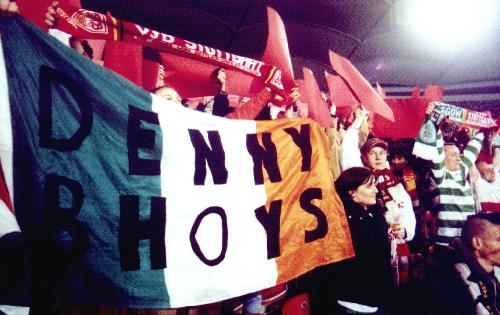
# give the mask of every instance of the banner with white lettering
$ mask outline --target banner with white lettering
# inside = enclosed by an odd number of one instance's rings
[[[6,67],[7,80],[0,87],[0,95],[8,95],[8,101],[0,103],[0,117],[8,117],[0,127],[0,157],[13,206],[23,237],[30,249],[33,299],[47,302],[56,295],[71,303],[149,308],[164,308],[203,304],[238,296],[288,281],[318,266],[334,262],[354,256],[344,209],[334,189],[328,165],[328,141],[321,127],[310,119],[289,119],[274,121],[233,121],[184,108],[150,94],[72,51],[21,18],[0,19],[2,46],[1,67]]]

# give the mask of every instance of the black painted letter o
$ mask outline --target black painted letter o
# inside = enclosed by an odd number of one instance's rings
[[[206,209],[201,213],[197,217],[190,232],[190,241],[193,251],[202,262],[209,266],[215,266],[224,260],[227,251],[228,241],[228,232],[227,217],[223,208],[214,206]],[[222,225],[222,247],[221,252],[217,258],[213,259],[208,259],[203,253],[196,238],[196,234],[201,223],[204,218],[208,215],[213,213],[220,216]]]

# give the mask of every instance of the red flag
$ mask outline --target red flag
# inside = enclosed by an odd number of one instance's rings
[[[358,107],[359,103],[353,95],[344,81],[341,77],[330,74],[325,71],[325,76],[329,91],[330,101],[338,107],[336,108],[345,107],[349,107],[353,110]]]
[[[285,88],[285,91],[288,91],[295,86],[294,79],[293,69],[288,46],[288,42],[284,25],[278,13],[273,9],[267,6],[268,22],[268,36],[266,48],[261,58],[261,60],[268,64],[272,64],[278,67],[281,71],[281,80]]]
[[[181,97],[188,98],[211,95],[215,95],[220,87],[210,76],[217,67],[200,61],[180,56],[165,53],[161,53],[162,57],[162,62],[165,67],[166,74],[165,83],[175,88],[180,93]],[[282,72],[281,79],[286,91],[295,85],[293,78],[293,69],[289,52],[286,34],[283,23],[277,12],[268,7],[268,36],[266,48],[261,58],[264,62],[276,65]],[[226,91],[230,94],[245,96],[251,96],[257,94],[265,87],[262,81],[236,71],[226,70],[227,80]]]
[[[301,95],[308,104],[308,109],[309,117],[313,119],[321,125],[328,128],[333,128],[332,118],[331,120],[329,109],[325,101],[322,99],[320,90],[313,73],[310,69],[304,67],[303,70],[304,78],[303,82],[304,86],[300,89]]]
[[[424,98],[427,99],[429,102],[434,101],[442,101],[444,92],[444,90],[443,86],[433,85],[428,85],[425,87]]]
[[[427,100],[420,98],[409,98],[405,99],[387,99],[385,100],[392,110],[393,112],[395,121],[391,121],[377,114],[374,117],[374,126],[372,131],[373,135],[379,138],[383,138],[386,137],[394,139],[407,138],[416,138],[420,127],[425,117],[425,112],[427,105]]]
[[[165,84],[162,82],[160,82],[159,77],[161,62],[161,58],[159,52],[156,50],[145,47],[143,49],[142,72],[142,88],[146,90],[150,91],[154,89],[159,86]]]
[[[107,41],[104,50],[104,66],[109,69],[119,74],[139,86],[142,86],[142,47],[141,45],[125,42],[111,41]]]
[[[394,116],[391,109],[375,91],[368,82],[351,63],[350,61],[345,58],[330,51],[329,52],[330,61],[333,68],[349,85],[349,86],[361,102],[368,110],[378,114],[394,122]]]
[[[171,86],[176,89],[182,98],[189,98],[214,95],[220,87],[215,78],[211,78],[212,73],[217,69],[217,66],[186,57],[162,52],[161,55],[166,74],[164,80],[165,84]],[[267,45],[261,60],[265,62],[270,62],[277,65],[282,71],[282,75],[281,79],[286,89],[294,85],[293,72],[284,25],[279,16],[273,9],[268,8],[268,36]],[[251,96],[256,94],[262,90],[265,86],[261,80],[256,79],[237,71],[225,70],[227,78],[226,90],[229,94],[245,96]]]

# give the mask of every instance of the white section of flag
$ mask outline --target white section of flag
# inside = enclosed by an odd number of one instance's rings
[[[172,307],[187,305],[211,303],[232,296],[238,296],[276,284],[277,275],[275,259],[267,260],[267,244],[265,230],[255,217],[254,210],[265,204],[267,198],[264,185],[255,185],[253,173],[253,161],[246,147],[246,135],[256,132],[256,121],[234,121],[183,108],[178,105],[164,101],[154,95],[153,100],[153,111],[158,113],[163,135],[162,180],[162,195],[167,197],[166,239],[167,267],[165,271],[165,280]],[[202,211],[211,206],[223,207],[227,216],[228,226],[228,247],[224,260],[216,266],[207,266],[193,252],[189,237],[191,229],[196,218]],[[225,149],[226,167],[228,171],[228,182],[223,185],[214,185],[209,166],[204,186],[194,186],[195,152],[189,136],[188,129],[200,130],[209,145],[206,130],[219,130],[222,144]],[[202,251],[208,259],[213,259],[220,254],[222,241],[221,220],[217,214],[209,214],[202,222],[196,236]],[[183,213],[169,211],[169,209],[182,209]]]
[[[13,214],[9,209],[3,200],[0,199],[0,237],[9,233],[15,232],[19,232],[20,230],[19,226]]]
[[[1,38],[1,33],[0,35],[0,159],[2,166],[6,183],[10,196],[13,205],[14,194],[13,187],[13,146],[12,131],[10,107],[8,84],[8,82]]]
[[[4,305],[0,305],[0,313],[4,313],[8,315],[28,315],[30,311],[30,308],[28,307],[18,306]]]

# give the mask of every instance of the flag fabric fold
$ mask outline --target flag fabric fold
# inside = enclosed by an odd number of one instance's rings
[[[318,85],[313,73],[310,69],[303,67],[303,73],[304,79],[301,83],[300,89],[302,98],[304,102],[308,104],[308,117],[312,118],[321,125],[327,128],[332,128],[333,125],[329,110],[327,103],[323,100],[321,96],[321,92]]]
[[[0,161],[9,161],[4,167],[6,185],[11,192],[12,204],[24,239],[29,245],[33,279],[32,299],[47,302],[54,296],[61,296],[70,303],[147,308],[168,308],[203,304],[231,298],[288,281],[318,266],[334,262],[354,256],[344,209],[334,189],[328,166],[328,141],[321,127],[310,119],[287,119],[275,121],[235,121],[212,116],[175,105],[145,91],[74,52],[21,18],[0,19],[1,42],[3,51],[0,66],[5,68],[0,94],[9,96],[0,105],[0,117],[9,117],[8,124],[0,125]]]
[[[329,94],[330,101],[337,106],[337,108],[343,107],[347,107],[354,110],[359,106],[359,101],[355,98],[342,78],[336,75],[328,74],[330,73],[325,72],[325,78],[327,83]]]
[[[329,56],[332,67],[337,73],[341,77],[344,79],[360,101],[360,103],[366,107],[370,111],[380,115],[385,118],[391,121],[394,121],[394,116],[391,109],[370,85],[369,83],[353,65],[349,60],[329,50]]]

